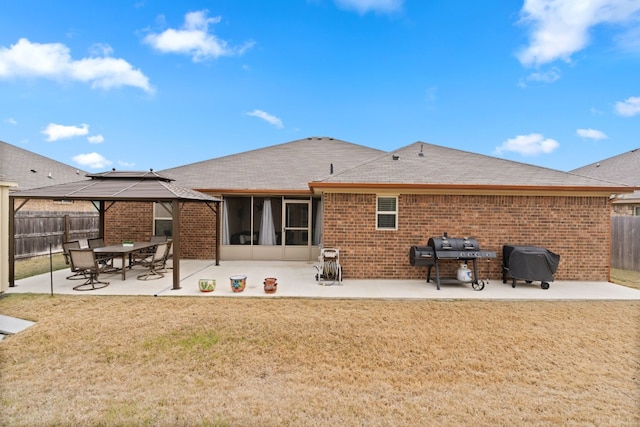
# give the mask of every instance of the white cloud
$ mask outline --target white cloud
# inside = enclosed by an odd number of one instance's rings
[[[109,56],[113,54],[113,49],[110,45],[102,43],[95,43],[95,44],[91,46],[89,50],[92,55],[97,56]]]
[[[98,144],[104,142],[104,137],[100,134],[101,135],[90,136],[87,138],[90,143],[94,144]]]
[[[56,141],[62,139],[72,138],[73,137],[87,135],[89,131],[89,125],[83,123],[80,127],[74,126],[67,126],[53,123],[49,123],[45,129],[41,133],[47,136],[47,141]]]
[[[530,44],[517,55],[522,64],[528,66],[545,64],[559,59],[570,61],[571,55],[587,46],[589,42],[589,31],[592,27],[602,24],[626,24],[637,19],[640,8],[640,0],[526,0],[521,11],[521,22],[526,24],[532,29],[529,35]],[[630,44],[628,37],[635,33],[629,32],[625,40],[625,44]]]
[[[618,114],[626,117],[630,117],[635,115],[640,114],[640,97],[629,97],[624,101],[620,101],[615,104],[615,109]]]
[[[628,52],[635,53],[640,52],[640,26],[633,28],[629,28],[626,32],[616,37],[615,39],[618,45],[623,52]]]
[[[589,128],[590,129],[577,129],[576,132],[577,135],[583,138],[592,139],[596,140],[607,139],[608,137],[605,133],[599,130],[597,130]]]
[[[527,82],[544,83],[552,83],[559,79],[560,79],[560,71],[557,67],[553,67],[548,71],[536,71],[528,75],[525,80],[526,82],[520,82],[520,86],[525,87],[527,86],[526,81]]]
[[[219,23],[222,17],[207,17],[208,11],[203,10],[185,14],[185,21],[181,29],[168,29],[158,34],[153,33],[146,36],[143,40],[155,49],[164,53],[178,53],[191,55],[194,62],[215,58],[243,53],[254,44],[249,42],[242,46],[238,47],[230,47],[227,42],[217,37],[209,32],[209,25]]]
[[[552,139],[546,138],[542,134],[533,133],[526,135],[520,135],[507,140],[500,146],[496,148],[495,153],[501,155],[505,152],[515,152],[527,156],[536,155],[541,153],[548,154],[552,152],[559,147],[559,143]]]
[[[257,117],[268,122],[269,123],[279,128],[283,128],[283,124],[281,120],[281,119],[278,118],[261,110],[256,109],[251,112],[247,113],[245,113],[249,116]]]
[[[101,155],[95,152],[91,153],[85,154],[80,154],[73,157],[73,160],[84,168],[97,169],[103,169],[112,164],[112,162],[106,159]]]
[[[16,120],[13,118],[8,118],[4,120],[4,122],[12,125],[16,125],[18,124]]]
[[[91,84],[92,88],[110,89],[115,87],[130,86],[141,88],[147,92],[153,92],[148,79],[141,71],[132,67],[127,61],[118,58],[104,57],[91,57],[75,60],[71,58],[69,48],[60,43],[53,43],[43,44],[31,42],[22,37],[18,42],[9,48],[0,47],[0,78],[6,79],[16,77],[46,78],[54,80],[64,80],[69,79]],[[102,53],[108,52],[103,46]]]
[[[371,11],[375,12],[388,13],[395,12],[401,10],[403,4],[403,0],[335,0],[335,3],[342,8],[351,10],[355,10],[359,13],[363,14]]]

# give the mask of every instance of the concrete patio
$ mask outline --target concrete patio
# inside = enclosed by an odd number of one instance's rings
[[[424,280],[364,280],[346,279],[340,284],[322,286],[315,280],[316,270],[312,262],[262,261],[221,261],[218,267],[213,260],[182,260],[180,266],[180,289],[172,290],[172,272],[157,280],[138,280],[137,276],[145,271],[140,266],[127,271],[126,280],[122,282],[120,273],[100,275],[101,280],[111,283],[106,288],[88,291],[76,291],[71,288],[82,281],[65,279],[71,272],[65,269],[16,281],[16,286],[8,288],[7,293],[69,294],[86,296],[91,295],[133,295],[167,297],[185,296],[200,297],[252,297],[275,298],[287,297],[302,298],[324,298],[423,299],[515,300],[640,300],[640,290],[605,282],[553,281],[548,291],[541,289],[539,281],[528,285],[519,281],[514,289],[510,283],[503,284],[500,277],[492,277],[481,292],[473,290],[470,284],[444,280],[439,291],[433,281],[428,283]],[[236,275],[247,276],[245,291],[238,293],[232,292],[229,277]],[[263,282],[266,277],[277,277],[278,287],[276,294],[266,294],[263,289]],[[215,279],[217,284],[214,292],[199,292],[198,279]]]

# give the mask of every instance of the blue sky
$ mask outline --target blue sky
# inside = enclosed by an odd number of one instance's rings
[[[0,8],[0,140],[88,171],[164,169],[313,136],[328,136],[388,151],[420,141],[563,170],[569,170],[640,147],[640,0],[502,0],[498,1],[378,0],[290,0],[273,2],[261,0],[173,1],[87,1],[2,0]]]

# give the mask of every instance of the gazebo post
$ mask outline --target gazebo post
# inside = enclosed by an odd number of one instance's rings
[[[216,236],[215,240],[216,260],[216,266],[219,266],[220,241],[221,228],[220,224],[219,215],[221,207],[221,202],[219,201],[215,202],[216,208],[215,212],[216,224]]]
[[[100,199],[99,204],[99,232],[98,237],[104,238],[105,236],[105,201]]]
[[[9,239],[8,246],[9,258],[8,275],[9,287],[15,287],[15,212],[15,200],[13,197],[9,197],[9,205],[10,215],[8,227],[8,235]]]
[[[180,211],[178,199],[172,199],[172,209],[173,217],[172,221],[173,257],[173,285],[172,289],[176,290],[181,289],[180,282],[180,260],[181,256],[180,233]]]

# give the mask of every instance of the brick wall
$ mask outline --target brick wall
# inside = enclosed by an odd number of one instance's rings
[[[215,212],[204,203],[185,203],[181,208],[181,220],[180,224],[181,230],[182,257],[193,259],[215,259]]]
[[[409,248],[414,245],[425,245],[429,237],[436,237],[447,231],[450,237],[472,237],[477,238],[482,249],[494,251],[499,255],[497,259],[478,261],[479,276],[484,279],[489,273],[491,280],[500,280],[502,271],[501,246],[508,244],[541,246],[561,255],[561,260],[555,279],[560,280],[583,280],[606,281],[609,277],[610,227],[611,207],[607,197],[496,196],[418,195],[400,195],[398,199],[398,231],[376,230],[376,194],[332,194],[324,193],[324,247],[339,247],[344,276],[348,278],[425,278],[427,267],[411,267],[408,257]],[[441,264],[444,268],[441,277],[453,276],[460,261],[446,261]]]
[[[638,205],[626,204],[613,204],[613,210],[612,214],[615,216],[633,216],[634,214],[634,208]]]
[[[187,259],[215,259],[215,212],[204,203],[180,203],[180,215],[181,257]],[[105,216],[105,244],[119,244],[124,240],[147,241],[153,233],[153,202],[117,202],[107,209]]]
[[[109,245],[121,243],[125,240],[144,241],[148,241],[153,233],[153,204],[145,202],[116,202],[112,205],[107,202],[106,207],[108,208],[105,214],[105,244]]]

